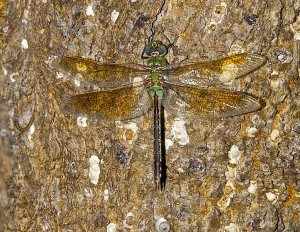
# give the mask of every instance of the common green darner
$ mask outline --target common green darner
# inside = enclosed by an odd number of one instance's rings
[[[264,106],[264,102],[258,98],[243,92],[233,91],[222,88],[223,80],[234,79],[249,73],[264,64],[265,57],[254,54],[239,54],[208,62],[197,62],[184,65],[170,65],[165,57],[169,48],[160,41],[151,41],[146,45],[142,54],[142,59],[148,59],[147,65],[105,64],[88,59],[69,57],[62,57],[58,63],[59,70],[71,76],[76,76],[100,87],[100,91],[93,92],[72,96],[65,104],[67,109],[76,113],[95,115],[102,120],[128,120],[144,115],[153,107],[154,111],[154,176],[157,188],[162,188],[161,155],[161,117],[162,107],[175,115],[208,120],[239,115],[259,110]]]

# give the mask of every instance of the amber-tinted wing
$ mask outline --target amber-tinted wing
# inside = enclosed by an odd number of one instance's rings
[[[73,96],[69,99],[65,105],[65,109],[71,113],[87,115],[92,115],[102,120],[125,120],[130,119],[141,116],[147,112],[151,106],[151,103],[147,88],[144,86],[140,86],[136,87],[130,86],[132,87],[128,87],[112,90],[106,91],[92,92]]]
[[[161,72],[164,77],[164,81],[168,83],[181,84],[185,84],[201,86],[206,86],[221,85],[225,83],[249,73],[254,70],[261,66],[266,62],[265,57],[255,54],[248,54],[239,54],[216,60],[205,62],[201,62],[191,63],[186,65],[182,65],[175,67],[171,65],[167,66],[166,69],[162,69]]]
[[[167,89],[163,104],[164,104],[166,110],[169,111],[177,116],[182,116],[209,120],[214,119],[226,117],[239,115],[255,111],[260,109],[264,106],[264,102],[258,98],[242,92],[239,92],[222,89],[212,88],[203,88],[191,86],[190,87],[184,86],[167,85],[166,87]]]
[[[145,67],[141,65],[130,64],[126,65],[115,64],[111,63],[112,64],[99,63],[90,59],[86,59],[73,57],[62,57],[55,62],[53,66],[56,66],[57,70],[74,78],[92,83],[97,85],[101,88],[107,88],[112,89],[127,85],[131,83],[144,81],[149,73],[149,71],[145,69]]]

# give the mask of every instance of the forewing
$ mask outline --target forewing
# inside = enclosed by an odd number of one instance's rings
[[[177,67],[169,66],[164,70],[161,71],[163,74],[165,82],[169,83],[178,84],[182,83],[185,84],[201,86],[214,86],[221,85],[232,80],[247,74],[263,65],[266,62],[265,57],[255,54],[249,54],[245,53],[229,56],[221,59],[205,62],[200,62],[192,63],[185,65],[181,65]]]
[[[72,113],[84,115],[92,115],[102,120],[125,120],[135,118],[140,116],[144,114],[148,111],[151,106],[151,102],[146,86],[135,87],[131,86],[131,87],[122,88],[113,90],[106,91],[92,92],[73,96],[69,99],[65,105],[65,109]]]
[[[164,104],[166,110],[169,111],[177,116],[180,116],[196,118],[207,120],[239,115],[255,111],[260,109],[264,106],[264,102],[258,98],[242,92],[239,92],[222,89],[210,88],[204,88],[189,86],[191,87],[181,86],[171,86],[169,85],[167,89],[163,104]]]
[[[146,78],[149,71],[145,69],[145,67],[141,65],[136,65],[132,64],[124,65],[116,64],[110,63],[112,64],[99,63],[90,59],[86,59],[73,57],[62,57],[56,61],[55,65],[58,70],[59,71],[70,76],[70,77],[89,82],[95,84],[101,88],[108,88],[112,89],[127,85],[132,83],[139,82],[143,82]]]

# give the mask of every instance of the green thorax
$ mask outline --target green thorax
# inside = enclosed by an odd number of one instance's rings
[[[147,66],[151,68],[151,75],[152,85],[150,88],[150,95],[152,99],[153,99],[155,95],[157,95],[159,100],[163,99],[164,92],[163,87],[159,82],[159,73],[157,72],[157,68],[165,66],[168,64],[166,59],[165,56],[167,54],[168,50],[166,46],[160,41],[152,41],[148,44],[147,44],[143,51],[142,58],[146,58],[148,59],[147,64]]]
[[[165,57],[163,56],[152,56],[154,57],[150,57],[147,62],[147,65],[150,67],[160,67],[165,66],[167,65],[167,61]]]

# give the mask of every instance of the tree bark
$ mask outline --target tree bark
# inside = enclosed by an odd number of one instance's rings
[[[6,128],[7,133],[1,143],[1,173],[9,167],[11,171],[5,171],[0,187],[1,193],[5,195],[4,180],[7,184],[7,198],[1,198],[1,205],[5,206],[5,221],[2,226],[5,231],[155,231],[155,224],[159,218],[166,218],[173,231],[300,231],[300,119],[299,76],[300,0],[248,1],[157,1],[108,1],[22,0],[10,1],[2,0],[1,37],[1,97],[8,107],[1,109],[1,117],[8,118],[0,128]],[[266,107],[260,111],[236,117],[210,121],[188,120],[180,121],[166,111],[167,175],[166,189],[161,192],[156,191],[153,181],[153,112],[129,122],[104,122],[95,118],[81,118],[77,115],[68,115],[62,107],[68,96],[86,92],[88,88],[69,78],[60,75],[51,63],[54,59],[61,56],[78,56],[106,63],[130,63],[147,64],[140,58],[146,41],[154,30],[154,38],[167,43],[174,42],[167,56],[169,63],[216,59],[232,54],[245,52],[261,54],[268,58],[267,64],[250,74],[234,81],[228,88],[249,93],[264,99]],[[9,151],[13,154],[14,166],[10,160]]]

